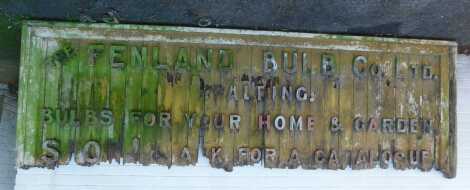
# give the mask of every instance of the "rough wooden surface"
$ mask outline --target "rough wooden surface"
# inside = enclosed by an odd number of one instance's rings
[[[449,42],[389,39],[358,37],[228,30],[218,30],[186,28],[121,25],[81,25],[62,23],[55,24],[31,22],[24,25],[23,55],[19,103],[18,132],[18,165],[23,167],[40,166],[54,167],[58,164],[67,164],[73,155],[79,165],[91,165],[114,160],[130,163],[172,165],[191,165],[197,162],[198,149],[203,147],[203,154],[209,158],[211,166],[231,171],[236,166],[261,163],[268,168],[343,169],[347,167],[361,169],[378,167],[399,169],[418,168],[427,171],[433,167],[442,170],[447,178],[455,176],[455,104],[453,56],[454,44]],[[411,122],[417,131],[411,133]]]

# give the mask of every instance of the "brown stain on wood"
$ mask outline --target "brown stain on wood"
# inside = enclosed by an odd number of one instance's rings
[[[197,161],[199,146],[202,142],[203,154],[210,159],[211,166],[231,171],[236,166],[255,164],[250,158],[252,150],[259,149],[262,153],[262,162],[266,168],[317,168],[344,169],[349,166],[354,169],[373,168],[381,163],[383,149],[391,152],[389,163],[398,169],[417,168],[409,162],[397,160],[397,153],[402,153],[409,158],[411,150],[429,150],[436,167],[443,171],[447,177],[455,177],[455,86],[453,49],[445,45],[428,45],[395,41],[381,42],[377,39],[284,37],[261,35],[244,35],[225,33],[210,33],[211,39],[222,39],[226,42],[241,42],[256,45],[236,45],[188,43],[192,39],[201,38],[201,33],[186,31],[162,31],[143,30],[138,33],[132,33],[125,29],[113,28],[116,33],[108,33],[105,40],[67,39],[77,51],[78,58],[64,64],[51,64],[46,61],[57,51],[59,39],[53,38],[38,38],[31,32],[36,26],[25,25],[25,33],[20,82],[18,137],[18,164],[23,167],[44,166],[40,158],[46,153],[42,146],[43,140],[50,139],[57,140],[60,145],[56,149],[60,150],[59,164],[68,164],[73,152],[81,165],[89,165],[83,156],[94,156],[82,149],[88,141],[96,141],[100,146],[100,162],[123,159],[125,163],[133,163],[170,165],[194,165]],[[397,126],[396,119],[432,119],[433,134],[413,133],[385,133],[381,127],[384,118],[394,119],[392,125]],[[56,120],[46,125],[41,121],[43,107],[58,110],[76,109],[79,126],[63,125]],[[124,69],[114,68],[108,53],[113,45],[124,46]],[[198,49],[212,49],[213,54],[210,58],[211,70],[196,70]],[[145,36],[163,36],[169,39],[186,39],[180,42],[150,41],[131,43],[113,39],[124,37],[140,37]],[[273,76],[263,71],[263,54],[268,51],[272,52],[279,69]],[[353,60],[360,55],[367,58],[364,78],[357,78],[352,71]],[[336,66],[332,76],[324,76],[319,69],[324,55],[332,57]],[[233,68],[222,70],[221,49],[233,51],[235,57]],[[314,92],[313,102],[303,102],[296,100],[295,90],[301,86],[305,87],[308,94]],[[291,57],[297,52],[296,75],[284,72],[283,52],[287,54],[289,65],[294,64]],[[104,53],[95,58],[95,64],[90,64],[89,50],[90,44],[102,44]],[[99,112],[108,109],[112,111],[114,122],[109,126],[101,126]],[[134,46],[148,50],[141,63],[136,63],[130,52]],[[186,49],[188,70],[182,71],[177,62],[182,48]],[[430,65],[436,77],[430,80],[422,80],[422,65]],[[292,86],[292,100],[281,100],[281,86]],[[230,128],[230,115],[241,115],[240,127],[237,131]],[[286,122],[283,131],[273,128],[275,118],[280,115],[284,116]],[[290,129],[291,117],[303,119],[303,130]],[[171,113],[171,127],[162,126],[160,117],[163,112]],[[270,127],[259,128],[259,116],[263,114],[269,114]],[[307,67],[312,69],[312,73],[302,73],[302,55],[305,51],[308,55]],[[154,126],[146,126],[145,113],[154,113],[156,120]],[[416,77],[396,77],[407,73],[412,65],[418,67]],[[374,78],[369,69],[374,65],[379,65],[384,73]],[[100,36],[103,29],[83,27],[81,31]],[[230,86],[235,86],[238,100],[230,100],[228,94]],[[337,118],[342,129],[338,132],[332,131],[332,118]],[[361,119],[364,126],[364,131],[355,131],[354,124],[357,118]],[[307,130],[307,119],[310,115],[315,119],[314,130]],[[93,109],[99,117],[91,124],[88,115]],[[264,90],[263,95],[265,100],[257,100],[257,89],[261,86]],[[307,48],[301,44],[314,44],[318,47],[340,47],[329,49]],[[266,149],[273,149],[277,152],[272,161],[267,156]],[[155,57],[159,63],[168,65],[167,69],[155,69]],[[324,159],[317,163],[315,156],[317,151],[322,151]],[[369,130],[371,119],[375,120],[378,128],[373,131]],[[248,157],[241,158],[238,151],[247,148]],[[243,100],[243,90],[246,85],[250,100]],[[194,113],[192,128],[187,124],[189,115]],[[271,98],[273,85],[277,88],[274,102]],[[362,47],[372,48],[375,52],[362,51]],[[339,160],[331,160],[333,151]],[[353,47],[349,51],[343,47]],[[207,116],[207,121],[200,119]]]

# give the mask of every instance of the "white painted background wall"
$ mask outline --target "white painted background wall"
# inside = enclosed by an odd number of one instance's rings
[[[83,167],[75,165],[64,166],[55,170],[39,169],[19,170],[16,179],[16,190],[112,190],[137,189],[141,190],[154,189],[220,189],[224,190],[237,189],[353,189],[361,190],[374,189],[384,190],[389,189],[411,190],[427,189],[435,189],[470,190],[470,127],[466,127],[470,124],[470,56],[459,55],[457,67],[458,104],[457,108],[458,116],[458,164],[457,177],[453,179],[445,179],[440,172],[434,171],[424,173],[417,170],[398,171],[391,169],[378,169],[355,171],[348,169],[344,171],[318,170],[311,170],[265,169],[260,166],[248,167],[236,167],[232,173],[210,168],[207,159],[200,158],[197,167],[172,167],[169,171],[166,167],[156,166],[147,166],[147,167],[111,164],[104,164],[92,167]],[[4,172],[0,165],[0,173]],[[0,142],[0,149],[4,146]]]

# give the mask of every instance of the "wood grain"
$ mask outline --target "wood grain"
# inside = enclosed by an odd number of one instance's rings
[[[454,44],[449,42],[404,40],[323,35],[296,35],[288,33],[270,34],[261,32],[225,30],[211,32],[194,29],[148,27],[145,31],[129,30],[132,26],[112,28],[81,24],[80,33],[71,34],[66,23],[54,25],[34,22],[24,28],[17,137],[18,161],[19,167],[44,166],[53,168],[58,164],[68,164],[73,155],[78,164],[87,166],[113,160],[127,163],[171,165],[196,165],[200,148],[212,167],[231,171],[236,166],[260,164],[267,168],[297,168],[362,169],[380,167],[384,168],[429,170],[433,167],[442,171],[446,177],[454,177],[456,169]],[[270,68],[266,62],[268,53],[277,68]],[[276,129],[276,118],[284,118],[281,129]],[[233,123],[230,119],[239,117],[240,121]],[[84,33],[90,34],[94,39],[87,39]],[[302,129],[295,128],[296,123],[301,125]],[[283,98],[284,91],[290,94]],[[55,159],[55,151],[60,152]]]

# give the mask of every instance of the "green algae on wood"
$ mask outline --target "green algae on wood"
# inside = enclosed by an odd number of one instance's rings
[[[385,40],[380,38],[352,37],[277,32],[273,33],[250,31],[177,27],[27,22],[23,30],[17,140],[19,167],[37,166],[54,168],[58,164],[68,164],[73,155],[77,164],[89,166],[112,160],[127,163],[173,165],[193,165],[197,163],[200,147],[212,166],[230,171],[236,166],[262,163],[266,168],[344,169],[349,166],[354,169],[373,168],[377,165],[399,169],[418,168],[427,171],[432,167],[442,170],[446,177],[454,177],[456,165],[455,116],[455,43],[441,41]],[[411,122],[415,128],[418,119],[421,132],[410,131]],[[399,133],[399,127],[408,127],[406,134]]]
[[[136,54],[142,59],[144,68],[142,75],[143,75],[142,94],[142,118],[143,124],[140,148],[141,150],[139,157],[140,157],[140,162],[145,165],[155,163],[155,161],[152,156],[155,146],[156,141],[154,136],[157,129],[157,86],[158,84],[156,71],[153,66],[151,60],[151,56],[152,51],[158,51],[157,47],[152,49],[150,46],[145,46],[140,48],[136,47],[132,47],[131,54]]]

